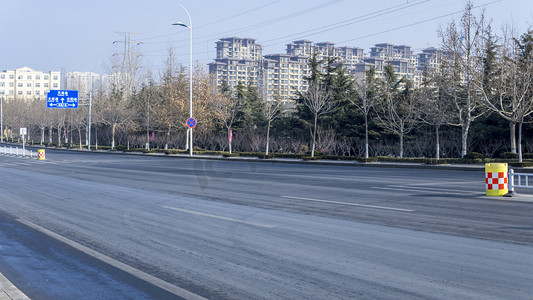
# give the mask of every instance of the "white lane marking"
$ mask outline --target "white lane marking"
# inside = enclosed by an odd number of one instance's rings
[[[207,299],[156,277],[123,263],[103,254],[60,235],[47,229],[23,219],[17,219],[17,221],[27,226],[43,233],[80,251],[93,257],[103,262],[119,269],[149,283],[187,300],[207,300]]]
[[[345,205],[350,206],[364,207],[369,208],[380,209],[396,211],[409,212],[414,212],[415,210],[397,208],[381,206],[369,205],[360,204],[343,202],[327,200],[323,200],[308,198],[289,196],[280,196],[281,198],[285,198],[292,199],[309,201],[326,203],[335,204]]]
[[[443,193],[464,194],[480,194],[480,192],[470,192],[461,190],[443,189],[429,188],[410,186],[392,186],[388,187],[371,187],[372,189],[387,190],[401,191],[418,192],[428,192]]]
[[[190,210],[173,207],[167,206],[161,206],[164,208],[176,211],[178,211],[190,214],[201,216],[218,219],[233,222],[249,225],[265,228],[275,228],[275,226],[270,225],[266,224],[251,222],[232,218],[216,215],[199,212]]]

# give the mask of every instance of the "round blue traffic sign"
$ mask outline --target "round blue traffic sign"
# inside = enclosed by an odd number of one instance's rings
[[[194,128],[196,124],[196,122],[195,118],[191,117],[192,118],[187,119],[187,126],[190,128]]]

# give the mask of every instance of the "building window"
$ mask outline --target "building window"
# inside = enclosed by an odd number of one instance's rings
[[[40,80],[40,75],[36,75],[36,80]]]
[[[49,75],[44,75],[44,80],[48,80],[49,79]]]
[[[1,74],[0,77],[0,79],[5,79],[5,74]]]
[[[54,75],[53,78],[53,80],[58,80],[58,76],[56,75]]]
[[[36,83],[35,86],[36,87],[40,87],[40,83]]]
[[[30,80],[32,79],[32,76],[31,75],[27,75],[27,79]]]
[[[18,83],[17,86],[19,87],[23,87],[23,83]]]
[[[31,83],[27,83],[27,87],[31,87],[33,85]]]
[[[23,75],[19,75],[18,78],[20,80],[24,79],[23,78]]]
[[[14,75],[12,74],[10,74],[9,77],[9,79],[14,79]]]
[[[4,82],[0,82],[0,87],[5,87],[5,83]]]
[[[30,96],[31,96],[31,91],[27,91],[27,95]]]
[[[58,84],[56,83],[54,83],[53,86],[54,88],[58,88]]]
[[[49,84],[48,83],[44,83],[44,87],[47,88],[49,87]]]
[[[18,95],[23,95],[23,92],[22,91],[18,91]]]

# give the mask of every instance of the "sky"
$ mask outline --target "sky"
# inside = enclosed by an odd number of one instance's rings
[[[179,21],[190,26],[187,11],[191,16],[193,39],[193,61],[205,66],[216,58],[215,44],[220,38],[233,37],[252,38],[263,47],[263,54],[285,53],[286,44],[292,41],[304,39],[316,42],[332,42],[339,46],[361,47],[368,53],[373,44],[386,43],[411,46],[415,53],[430,46],[440,47],[440,39],[437,32],[455,18],[459,20],[467,0],[239,0],[149,0],[96,0],[86,1],[64,0],[0,0],[1,13],[0,24],[0,70],[11,70],[25,66],[40,71],[71,71],[109,73],[114,62],[120,61],[124,52],[126,36],[130,35],[131,51],[139,55],[139,64],[142,68],[156,74],[162,70],[171,47],[177,61],[187,67],[189,60],[189,30],[185,27],[170,25]],[[472,0],[477,16],[483,9],[487,18],[491,19],[494,32],[498,34],[504,25],[512,25],[520,35],[533,25],[533,0]]]

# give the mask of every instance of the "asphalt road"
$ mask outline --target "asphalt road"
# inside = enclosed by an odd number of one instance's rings
[[[191,159],[58,151],[47,151],[47,161],[0,156],[0,202],[2,226],[25,234],[10,234],[7,228],[0,237],[0,252],[16,245],[11,252],[30,251],[43,263],[23,263],[12,253],[2,255],[0,271],[33,299],[72,298],[77,286],[92,282],[98,291],[113,290],[124,298],[204,297],[220,299],[533,299],[533,197],[523,190],[518,198],[484,197],[484,172],[308,165]],[[78,271],[82,275],[67,282],[72,289],[64,288],[52,295],[53,285],[65,286],[63,279]],[[50,253],[62,253],[60,260]]]

